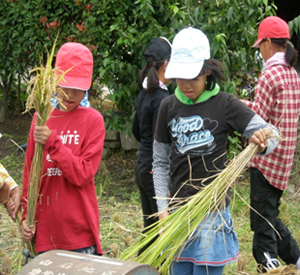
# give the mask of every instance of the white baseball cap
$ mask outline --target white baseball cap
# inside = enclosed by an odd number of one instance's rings
[[[172,48],[171,57],[166,70],[165,75],[167,79],[175,78],[192,79],[198,76],[203,66],[204,60],[210,59],[210,49],[209,42],[206,36],[203,32],[198,29],[191,27],[183,29],[175,36],[172,44]]]

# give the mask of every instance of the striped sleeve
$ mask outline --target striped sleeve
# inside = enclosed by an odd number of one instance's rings
[[[247,126],[243,134],[246,137],[250,139],[254,132],[261,129],[271,129],[272,131],[272,137],[268,139],[268,144],[266,149],[264,153],[260,153],[257,155],[267,155],[270,153],[278,146],[279,142],[279,138],[275,138],[280,136],[277,128],[271,124],[265,122],[260,116],[256,114],[253,117]]]
[[[4,185],[4,182],[8,184],[10,186],[10,190],[12,190],[18,186],[14,180],[8,173],[7,171],[1,163],[0,166],[0,177],[2,178],[3,182]]]
[[[168,208],[168,199],[169,183],[170,161],[170,148],[171,148],[170,144],[159,142],[154,139],[153,150],[153,176],[156,198],[157,196],[157,201],[158,211],[160,212]]]

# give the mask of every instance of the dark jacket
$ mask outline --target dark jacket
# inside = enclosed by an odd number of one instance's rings
[[[153,144],[153,140],[156,126],[156,122],[159,108],[162,100],[169,95],[168,90],[163,89],[159,87],[152,93],[148,95],[146,89],[142,89],[139,93],[137,99],[136,111],[134,117],[132,127],[132,132],[135,137],[140,143],[140,152],[137,161],[145,164],[152,168],[153,155],[152,157],[153,150],[152,148]]]

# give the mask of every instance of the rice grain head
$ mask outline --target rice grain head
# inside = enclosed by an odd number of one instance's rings
[[[110,253],[111,255],[112,256],[116,258],[118,257],[119,253],[119,248],[118,244],[114,243],[112,243],[110,247],[111,249]]]
[[[31,80],[28,85],[27,91],[28,95],[25,112],[29,112],[31,109],[35,109],[36,115],[36,125],[41,126],[45,126],[53,107],[51,103],[51,98],[55,97],[55,94],[61,94],[67,97],[63,90],[57,87],[58,82],[62,79],[67,72],[63,72],[58,80],[56,74],[56,69],[51,67],[57,39],[56,37],[50,56],[48,52],[48,56],[47,61],[45,66],[41,64],[40,66],[34,69],[29,73],[35,73],[35,76]],[[33,227],[35,224],[35,213],[42,176],[43,161],[44,157],[44,151],[42,145],[38,143],[36,143],[33,157],[31,167],[27,167],[29,175],[27,198],[27,212],[26,221],[29,227]],[[31,254],[35,254],[35,251],[31,251],[34,247],[33,243],[29,245]],[[58,102],[61,102],[58,97]]]
[[[124,238],[124,242],[125,246],[129,247],[132,241],[132,235],[130,235]]]
[[[2,273],[5,274],[11,274],[12,268],[12,261],[10,257],[6,254],[5,254],[2,260]]]

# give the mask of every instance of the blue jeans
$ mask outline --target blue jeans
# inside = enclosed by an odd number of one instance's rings
[[[73,252],[77,252],[85,254],[94,255],[100,255],[97,253],[97,249],[96,245],[91,246],[87,247],[74,250],[71,251]]]
[[[100,255],[97,252],[97,250],[96,245],[91,246],[87,247],[74,250],[70,250],[73,252],[78,252],[83,254],[96,255]],[[44,252],[39,252],[39,254],[42,254],[48,251],[42,251]]]
[[[224,266],[213,267],[211,266],[202,266],[196,265],[190,262],[174,262],[172,265],[171,270],[171,274],[174,275],[221,275],[223,272]]]

